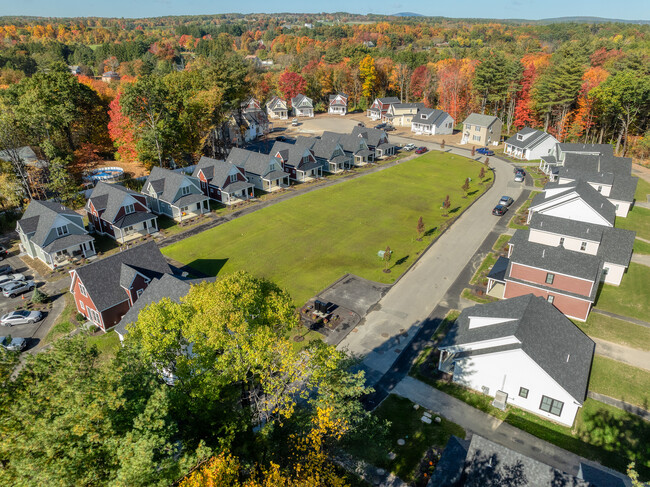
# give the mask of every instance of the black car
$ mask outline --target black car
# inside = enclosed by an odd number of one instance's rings
[[[492,214],[496,216],[500,216],[504,215],[507,211],[508,209],[506,206],[499,204],[492,210]]]
[[[386,127],[387,124],[385,123],[381,123],[377,125],[373,128],[377,129],[381,129],[385,127]]]
[[[5,259],[8,255],[8,251],[4,246],[0,245],[0,260],[1,260]]]
[[[384,128],[385,132],[386,130],[387,132],[396,130],[394,126],[390,125],[388,125]]]
[[[288,140],[286,136],[281,135],[277,137],[276,136],[275,140],[280,142],[284,142]]]
[[[11,266],[7,264],[3,265],[0,265],[0,275],[5,275],[11,273],[13,273],[13,270]]]
[[[362,122],[360,122],[356,125],[360,127],[365,127],[365,124]]]

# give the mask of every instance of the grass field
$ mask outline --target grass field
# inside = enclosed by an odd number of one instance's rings
[[[650,254],[650,243],[637,239],[635,239],[633,250],[635,253],[642,254]]]
[[[486,256],[479,267],[470,281],[470,284],[476,285],[484,282],[487,283],[487,275],[496,262],[498,256],[491,252],[486,255]]]
[[[589,316],[587,322],[574,322],[583,332],[592,337],[597,338],[633,348],[650,351],[650,328],[612,318],[598,313],[592,312]]]
[[[499,236],[499,237],[492,248],[494,250],[498,252],[503,250],[506,246],[509,241],[512,237],[512,235],[507,234],[503,234]]]
[[[636,236],[650,241],[650,209],[639,207],[634,207],[628,214],[627,218],[616,217],[615,227],[636,231]]]
[[[650,322],[650,267],[635,263],[631,263],[626,274],[623,277],[621,285],[617,287],[605,284],[602,288],[596,302],[596,307],[619,315],[631,317]]]
[[[589,390],[622,400],[628,403],[633,404],[648,410],[650,403],[650,372],[636,367],[601,356],[595,354],[589,384]]]
[[[458,214],[483,192],[486,186],[479,186],[477,179],[481,164],[465,158],[437,152],[432,152],[393,167],[292,198],[247,215],[164,248],[163,253],[176,260],[189,265],[209,275],[231,272],[242,269],[274,281],[289,291],[297,304],[301,304],[347,272],[375,281],[390,283],[406,270],[439,232],[442,225]],[[390,267],[392,273],[383,273],[384,265],[376,254],[389,246],[393,252]],[[417,241],[416,225],[422,215],[426,230],[422,241]],[[469,198],[463,198],[461,187],[467,177],[473,179]],[[444,217],[441,207],[446,195],[450,195],[451,207],[448,217]]]
[[[638,201],[646,202],[647,198],[650,193],[650,183],[643,179],[639,178],[635,194],[635,199]]]

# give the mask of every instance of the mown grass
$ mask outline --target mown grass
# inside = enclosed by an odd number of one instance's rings
[[[466,288],[462,291],[461,295],[463,298],[471,300],[480,304],[485,304],[493,302],[497,300],[497,299],[487,295],[479,296],[474,293],[470,288]]]
[[[650,241],[650,209],[635,206],[628,214],[626,218],[617,217],[614,225],[618,228],[628,229],[636,232],[636,236]]]
[[[74,297],[68,292],[64,293],[65,306],[60,315],[43,340],[45,344],[53,342],[57,339],[68,334],[74,330],[77,325],[75,318],[77,311]]]
[[[586,322],[574,322],[583,332],[592,337],[597,338],[622,345],[641,350],[650,351],[650,328],[625,321],[619,320],[595,312],[591,312]]]
[[[484,259],[479,267],[470,281],[470,284],[476,285],[477,284],[482,284],[484,280],[487,281],[487,277],[486,277],[490,270],[496,262],[497,258],[495,254],[490,252]]]
[[[624,275],[620,286],[616,286],[604,284],[599,293],[595,306],[600,309],[606,310],[619,315],[635,318],[646,321],[650,321],[650,267],[635,263],[631,263],[626,274]]]
[[[635,253],[642,254],[646,254],[646,255],[650,254],[650,243],[637,239],[635,239],[633,250]]]
[[[649,182],[642,178],[639,178],[637,186],[635,193],[635,198],[637,201],[646,202],[648,201],[648,195],[650,195],[650,182]]]
[[[383,170],[302,195],[259,210],[164,248],[163,254],[212,276],[242,269],[272,280],[290,292],[296,303],[301,304],[347,272],[378,282],[391,283],[402,274],[448,222],[459,214],[484,191],[490,181],[483,185],[474,180],[466,199],[461,188],[466,177],[476,178],[482,164],[462,157],[438,152],[430,152],[424,155]],[[394,251],[389,274],[383,272],[384,264],[376,253],[389,247]],[[421,215],[425,224],[425,237],[418,242],[416,226]],[[443,216],[442,201],[450,195],[451,207],[447,217]]]
[[[499,237],[492,248],[493,248],[493,250],[498,252],[503,250],[506,245],[512,237],[512,235],[507,234],[503,234],[499,236]]]
[[[106,362],[115,357],[115,356],[120,348],[120,342],[119,337],[115,331],[110,331],[106,333],[92,336],[88,336],[87,341],[88,346],[96,346],[102,358],[102,360]]]
[[[636,367],[601,356],[595,355],[593,362],[589,385],[590,390],[639,406],[645,409],[649,409],[650,397],[650,371]]]

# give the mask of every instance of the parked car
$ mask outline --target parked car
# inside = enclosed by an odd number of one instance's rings
[[[14,273],[12,274],[8,274],[0,276],[0,286],[10,281],[25,281],[27,277],[20,273]]]
[[[515,171],[515,176],[514,181],[517,182],[522,182],[526,179],[525,178],[526,173],[524,169],[520,168],[516,168]]]
[[[381,129],[385,127],[386,127],[387,124],[385,123],[381,123],[374,126],[375,129]]]
[[[9,265],[7,264],[3,264],[5,265],[0,265],[0,276],[3,275],[5,275],[13,272],[13,268]]]
[[[5,247],[1,245],[0,246],[0,261],[5,259],[8,255],[8,249]]]
[[[365,127],[365,124],[362,122],[358,122],[357,126],[361,127]]]
[[[505,214],[506,213],[508,209],[507,206],[506,206],[499,204],[495,206],[496,207],[492,210],[492,214],[497,216],[501,216]]]
[[[393,131],[396,130],[394,126],[390,125],[385,125],[387,126],[383,129],[387,132]]]
[[[495,154],[495,152],[491,150],[486,147],[482,147],[478,149],[477,148],[476,152],[483,155],[490,156],[494,156]]]
[[[11,281],[2,285],[1,285],[3,296],[13,298],[22,293],[35,289],[35,284],[31,279],[26,281]]]
[[[296,118],[294,118],[291,123],[292,126],[298,126],[299,124],[299,120]]]
[[[287,141],[287,137],[286,137],[282,135],[278,136],[274,139],[277,141],[283,142]]]
[[[498,204],[504,206],[508,207],[514,202],[513,198],[512,198],[508,196],[502,196]]]
[[[411,143],[407,144],[401,149],[407,151],[411,151],[415,149],[416,148],[415,144]]]
[[[427,152],[429,150],[426,147],[422,146],[420,147],[418,147],[415,151],[416,154],[423,154]]]
[[[39,311],[19,310],[6,314],[0,318],[0,325],[10,326],[35,323],[43,319],[43,314]]]
[[[26,338],[18,337],[14,338],[7,336],[0,336],[0,345],[4,347],[6,350],[13,351],[21,351],[26,348],[27,342]]]

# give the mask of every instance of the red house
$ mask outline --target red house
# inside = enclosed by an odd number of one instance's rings
[[[119,323],[122,317],[134,304],[152,280],[172,273],[171,269],[153,241],[143,244],[110,256],[71,271],[71,280],[70,291],[74,297],[78,312],[82,314],[90,321],[104,331]]]
[[[254,185],[248,181],[243,169],[229,162],[214,159],[204,156],[202,156],[193,172],[192,176],[199,179],[202,192],[211,199],[215,200],[227,205],[246,201],[251,198],[254,192]]]
[[[367,111],[367,116],[373,120],[381,120],[382,116],[386,115],[391,105],[401,103],[399,98],[395,97],[385,97],[383,98],[376,98],[371,106]]]

